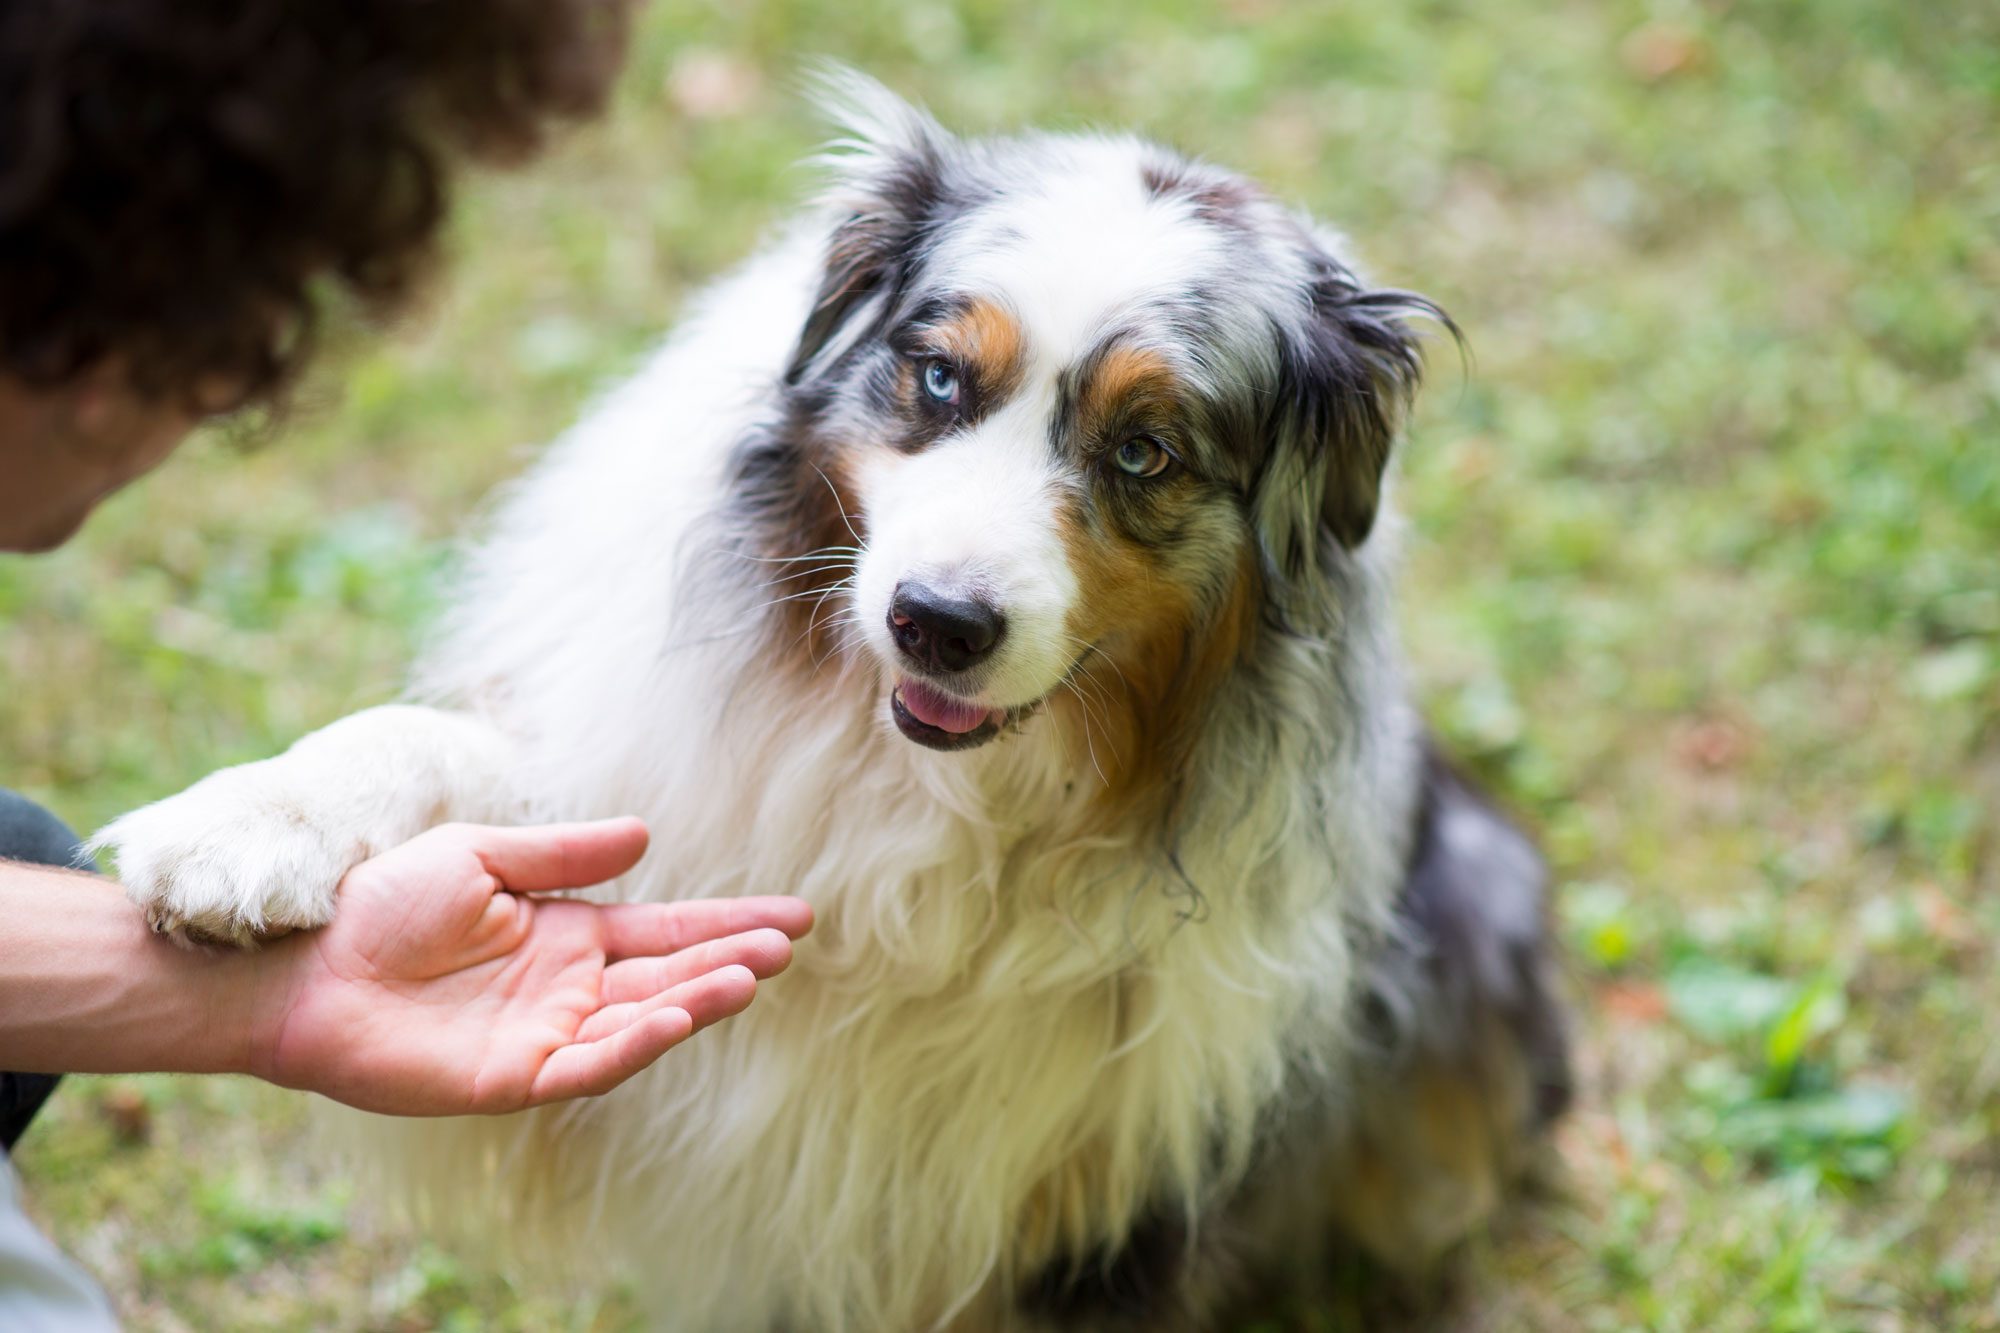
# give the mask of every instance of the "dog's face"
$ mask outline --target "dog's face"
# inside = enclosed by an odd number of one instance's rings
[[[978,747],[1050,707],[1076,709],[1109,750],[1154,738],[1244,655],[1272,599],[1369,535],[1397,413],[1417,375],[1417,352],[1399,317],[1426,304],[1405,294],[1365,292],[1312,230],[1241,180],[1132,141],[1072,137],[962,145],[904,106],[876,100],[869,145],[851,170],[821,292],[789,373],[790,419],[770,446],[795,467],[789,526],[818,534],[845,578],[820,590],[839,601],[844,650],[870,653],[883,669],[886,709],[905,737],[938,750]]]

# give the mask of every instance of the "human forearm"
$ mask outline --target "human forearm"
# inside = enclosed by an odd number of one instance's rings
[[[22,1072],[242,1072],[381,1112],[424,1115],[502,1112],[610,1090],[697,1030],[739,1011],[791,958],[791,942],[811,928],[811,909],[798,899],[778,897],[603,905],[565,900],[558,891],[608,881],[632,867],[647,845],[644,826],[633,818],[516,829],[460,825],[436,828],[353,869],[340,884],[341,910],[327,927],[270,940],[253,951],[190,952],[156,934],[116,883],[93,876],[0,860],[0,1068]]]
[[[115,883],[95,876],[0,860],[0,1068],[23,1072],[233,1072],[249,1068],[259,955],[199,956],[151,933],[141,913]]]

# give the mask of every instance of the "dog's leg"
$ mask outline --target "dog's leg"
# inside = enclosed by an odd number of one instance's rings
[[[1180,1208],[1163,1208],[1141,1218],[1118,1247],[1080,1256],[1067,1256],[1050,1263],[1017,1293],[1017,1319],[1006,1326],[1014,1333],[1201,1333],[1216,1326],[1215,1313],[1240,1280],[1240,1230],[1230,1208],[1212,1208],[1192,1232]]]
[[[356,714],[303,738],[279,757],[219,771],[176,795],[124,815],[97,834],[89,848],[114,854],[120,878],[155,930],[188,941],[249,945],[259,936],[318,926],[332,918],[336,885],[351,867],[441,821],[499,817],[510,744],[492,724],[470,715],[414,706],[383,706]]]
[[[1545,867],[1527,838],[1433,754],[1426,764],[1424,809],[1393,935],[1373,963],[1363,1004],[1369,1044],[1359,1057],[1351,1119],[1328,1181],[1338,1226],[1373,1258],[1393,1268],[1418,1271],[1485,1221],[1533,1162],[1548,1126],[1566,1108],[1571,1092],[1567,1024],[1560,1001],[1557,953],[1549,934]]]

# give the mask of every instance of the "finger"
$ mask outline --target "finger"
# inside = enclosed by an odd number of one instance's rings
[[[730,965],[745,966],[759,981],[782,973],[792,958],[792,942],[782,931],[765,928],[706,942],[663,956],[633,958],[610,965],[603,973],[602,995],[607,1004],[642,1001],[692,979]]]
[[[622,1006],[630,1012],[612,1026],[600,1023],[611,1011],[601,1011],[579,1029],[577,1041],[552,1053],[530,1088],[529,1104],[604,1093],[638,1072],[690,1034],[743,1011],[755,997],[756,979],[745,967],[730,966],[677,987],[641,1005]]]
[[[719,899],[704,899],[665,904],[617,904],[603,908],[604,945],[608,959],[668,954],[708,940],[762,928],[775,928],[794,940],[809,932],[814,921],[811,907],[802,900],[784,895]]]
[[[732,964],[670,988],[644,1000],[607,1005],[587,1018],[577,1031],[577,1041],[598,1041],[655,1011],[669,1007],[682,1009],[691,1015],[696,1030],[741,1011],[754,998],[757,980],[748,968]]]
[[[546,1060],[530,1086],[526,1104],[530,1106],[608,1092],[656,1060],[696,1030],[693,1019],[685,1010],[666,1006],[652,1012],[601,1040],[571,1044],[554,1051]]]
[[[636,863],[645,851],[649,836],[642,820],[626,817],[599,821],[522,827],[454,825],[440,831],[466,840],[487,870],[505,888],[518,893],[588,887],[619,875]]]

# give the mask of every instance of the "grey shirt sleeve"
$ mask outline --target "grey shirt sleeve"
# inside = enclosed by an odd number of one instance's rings
[[[32,1225],[18,1205],[18,1185],[11,1164],[0,1155],[0,1328],[12,1333],[116,1333],[118,1324],[103,1294],[85,1274]]]

